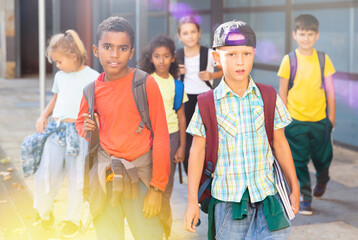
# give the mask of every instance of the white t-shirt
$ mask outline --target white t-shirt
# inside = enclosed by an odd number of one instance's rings
[[[200,94],[205,92],[211,89],[205,82],[199,78],[200,66],[200,53],[199,55],[192,57],[185,57],[185,65],[186,71],[184,79],[184,88],[186,93],[189,94]],[[215,64],[212,54],[213,50],[209,48],[208,53],[208,61],[206,71],[212,73],[214,72]],[[211,84],[213,84],[213,80],[210,80]]]
[[[83,93],[83,88],[88,84],[98,78],[99,74],[98,72],[87,66],[85,68],[77,72],[66,73],[62,71],[57,72],[54,78],[54,82],[52,92],[58,94],[55,106],[53,110],[52,117],[57,118],[64,119],[68,118],[77,119],[78,114]]]

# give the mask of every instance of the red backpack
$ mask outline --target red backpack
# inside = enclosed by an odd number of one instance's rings
[[[218,127],[215,107],[213,90],[211,90],[198,96],[198,104],[199,110],[206,132],[206,153],[203,171],[198,192],[198,196],[200,207],[203,212],[207,213],[210,201],[212,197],[211,194],[211,185],[216,164],[218,149]],[[264,104],[265,126],[266,131],[270,145],[272,146],[273,138],[274,119],[277,94],[273,87],[265,84],[255,83],[258,87],[261,93]]]

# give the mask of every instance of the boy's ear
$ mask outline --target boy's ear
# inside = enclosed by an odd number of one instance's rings
[[[130,51],[129,59],[130,61],[133,57],[135,52],[135,50],[133,47]]]
[[[217,66],[221,66],[220,56],[218,52],[217,51],[213,51],[212,54],[214,60]]]
[[[292,34],[293,39],[296,40],[296,31],[293,31]]]
[[[98,49],[96,45],[92,45],[92,48],[94,56],[98,58],[99,57],[98,54]]]
[[[315,40],[317,41],[318,40],[320,36],[320,32],[318,32],[317,31]]]

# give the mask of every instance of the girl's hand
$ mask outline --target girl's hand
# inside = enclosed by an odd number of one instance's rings
[[[46,127],[47,125],[47,118],[41,117],[37,120],[36,124],[36,128],[37,132],[41,133]]]
[[[175,156],[174,157],[174,163],[180,163],[184,161],[185,155],[185,147],[179,147],[176,152]]]
[[[199,73],[199,78],[204,81],[207,81],[212,79],[211,74],[210,72],[206,71],[202,71],[200,72]]]
[[[179,66],[179,75],[184,75],[186,72],[185,66],[186,65],[182,64],[177,65]]]

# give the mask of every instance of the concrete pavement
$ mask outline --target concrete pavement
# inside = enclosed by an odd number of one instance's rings
[[[35,122],[39,115],[38,99],[39,95],[37,78],[24,78],[9,80],[0,79],[0,146],[2,150],[0,154],[0,161],[7,157],[11,162],[7,164],[0,164],[0,239],[57,239],[56,232],[45,232],[38,226],[34,225],[36,212],[32,209],[32,200],[33,178],[23,178],[19,156],[21,142],[28,135],[35,131]],[[334,146],[334,158],[331,169],[331,180],[327,188],[327,192],[322,199],[313,201],[314,215],[310,217],[299,215],[294,219],[290,240],[311,239],[357,239],[358,233],[358,204],[356,200],[358,195],[358,152]],[[197,229],[199,233],[193,234],[183,231],[183,217],[186,205],[186,184],[179,185],[176,178],[173,194],[171,201],[173,212],[173,229],[170,239],[206,239],[207,226],[206,215],[202,214],[202,224]],[[67,184],[65,180],[54,204],[54,213],[57,223],[63,220],[67,201]],[[94,229],[90,228],[86,233],[82,233],[75,239],[96,239]],[[52,96],[50,91],[52,84],[52,80],[46,80],[47,100]],[[127,226],[127,239],[132,239]],[[12,176],[6,181],[6,175]],[[314,175],[312,174],[313,183],[314,185]],[[14,171],[8,172],[12,167]]]

